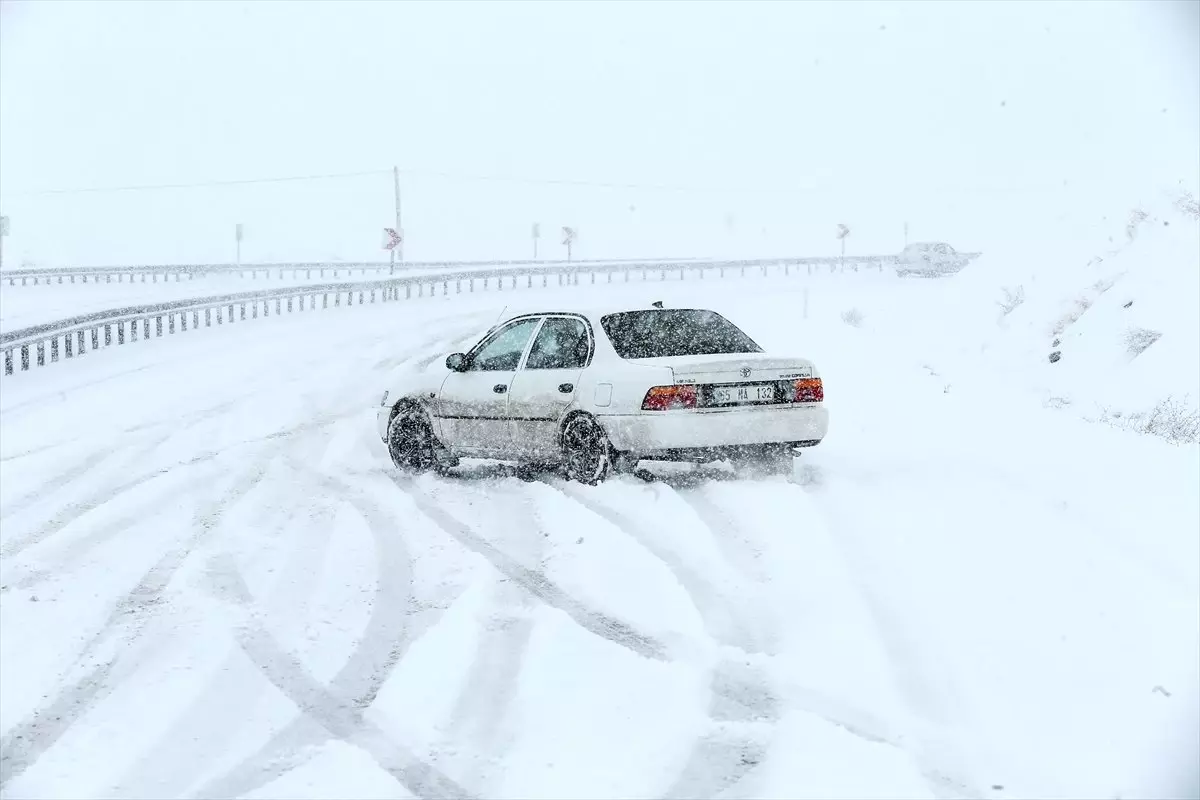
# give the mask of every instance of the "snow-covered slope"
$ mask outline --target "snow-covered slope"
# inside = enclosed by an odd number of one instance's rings
[[[1012,248],[989,251],[961,273],[942,281],[928,282],[923,293],[906,295],[902,304],[882,310],[889,330],[927,355],[934,370],[968,376],[980,366],[1011,381],[1015,388],[1034,391],[1048,404],[1071,409],[1084,417],[1139,429],[1149,424],[1155,434],[1174,440],[1196,441],[1200,390],[1200,216],[1191,195],[1178,190],[1156,194],[1132,210],[1102,218],[1062,222],[1062,231],[1047,230],[1016,237]],[[1148,416],[1157,408],[1159,415],[1153,424]]]

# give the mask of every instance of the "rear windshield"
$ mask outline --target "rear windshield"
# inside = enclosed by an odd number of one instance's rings
[[[713,311],[685,309],[663,309],[625,312],[607,315],[601,318],[601,325],[619,356],[626,359],[734,353],[749,353],[762,352],[761,348],[747,335],[721,315]]]

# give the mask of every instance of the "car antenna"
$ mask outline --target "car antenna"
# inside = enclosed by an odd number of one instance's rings
[[[656,308],[658,309],[662,309],[663,307],[663,301],[659,300],[660,301],[654,301],[651,305]]]

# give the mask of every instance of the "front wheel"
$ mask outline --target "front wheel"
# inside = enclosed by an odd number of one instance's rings
[[[425,472],[436,466],[435,440],[432,428],[425,414],[418,407],[401,408],[391,421],[388,430],[388,450],[394,465],[402,470],[410,472]]]
[[[612,468],[612,448],[606,433],[595,419],[586,415],[579,415],[568,421],[562,435],[563,460],[567,478],[589,485],[596,485],[607,478]]]

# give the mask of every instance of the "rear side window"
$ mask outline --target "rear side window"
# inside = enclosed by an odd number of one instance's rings
[[[548,317],[543,324],[526,359],[525,369],[566,369],[581,368],[586,364],[589,348],[587,329],[583,321],[577,318],[561,317]]]
[[[624,312],[601,317],[601,325],[619,356],[628,359],[680,356],[762,352],[761,348],[739,328],[716,312],[705,310],[683,309],[651,310]]]

